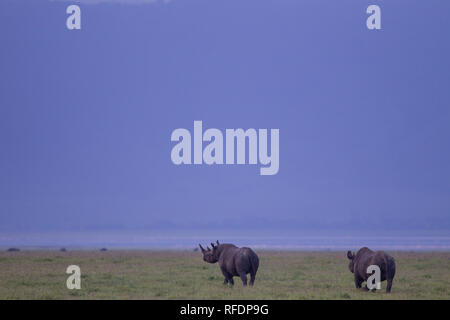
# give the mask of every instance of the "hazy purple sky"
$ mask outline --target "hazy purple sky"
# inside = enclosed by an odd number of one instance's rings
[[[450,1],[400,1],[226,0],[176,0],[135,5],[126,0],[92,4],[82,1],[82,31],[66,30],[66,6],[78,1],[20,0],[1,0],[0,9],[0,230],[10,232],[58,230],[73,231],[108,229],[147,229],[170,230],[183,228],[328,230],[373,228],[377,230],[396,229],[412,230],[438,229],[450,234]],[[193,129],[193,120],[202,120],[204,128],[280,128],[280,171],[274,176],[259,176],[259,166],[175,166],[170,160],[171,132],[177,128]],[[366,27],[366,9],[369,4],[380,4],[382,11],[382,31],[369,31]]]

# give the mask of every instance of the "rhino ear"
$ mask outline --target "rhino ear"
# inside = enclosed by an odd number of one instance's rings
[[[199,246],[202,252],[205,252],[205,250],[201,245],[200,243]]]
[[[215,249],[215,245],[211,242],[211,245],[213,249]]]
[[[354,257],[354,256],[351,251],[348,251],[347,254],[348,259],[352,260]]]
[[[220,245],[218,240],[216,240],[217,245]]]

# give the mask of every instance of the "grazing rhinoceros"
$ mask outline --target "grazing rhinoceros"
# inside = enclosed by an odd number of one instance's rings
[[[200,245],[199,246],[203,254],[203,260],[209,263],[214,263],[218,262],[221,270],[225,278],[224,280],[224,284],[231,283],[229,284],[234,285],[233,277],[238,275],[241,279],[245,287],[247,284],[247,274],[250,273],[250,285],[254,285],[255,278],[259,264],[259,259],[255,252],[251,249],[246,247],[239,248],[232,244],[220,244],[218,240],[216,245],[212,244],[212,251],[208,246],[206,250]]]
[[[395,262],[394,258],[387,254],[383,251],[373,251],[366,247],[362,247],[356,254],[349,251],[347,252],[347,256],[350,261],[349,266],[350,271],[354,274],[354,279],[356,288],[361,288],[362,282],[366,281],[370,277],[372,273],[367,273],[367,268],[372,265],[377,265],[380,269],[380,281],[388,280],[387,281],[386,293],[391,291],[392,283],[395,273]],[[367,284],[365,289],[368,289]]]

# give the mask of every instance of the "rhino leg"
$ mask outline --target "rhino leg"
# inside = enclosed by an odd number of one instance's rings
[[[234,282],[232,277],[226,270],[221,268],[222,274],[223,272],[224,280],[224,284],[231,283],[229,284],[234,285]]]
[[[389,293],[391,292],[391,290],[393,279],[388,279],[387,283],[386,292]]]
[[[361,288],[361,285],[363,281],[355,272],[354,279],[356,288]]]
[[[386,292],[389,293],[391,292],[392,283],[394,278],[396,269],[395,268],[395,263],[393,259],[394,258],[392,258],[389,264],[389,268],[386,276],[387,280],[387,283]]]
[[[239,275],[242,281],[244,286],[248,285],[247,284],[247,277],[246,273],[242,272],[239,274]]]
[[[250,280],[249,285],[252,286],[254,285],[255,278],[256,274],[252,272],[250,275]]]

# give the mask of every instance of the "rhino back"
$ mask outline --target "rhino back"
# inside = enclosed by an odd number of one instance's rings
[[[367,248],[363,248],[364,250],[360,249],[361,253],[358,251],[355,264],[355,270],[361,278],[367,280],[370,275],[367,272],[367,268],[371,265],[377,265],[380,269],[380,280],[383,281],[390,278],[392,279],[395,272],[395,264],[394,259],[383,251],[377,251],[375,252]]]
[[[359,277],[363,279],[367,279],[368,275],[367,274],[367,267],[371,265],[374,253],[373,251],[366,247],[362,247],[357,253],[355,258],[354,267],[354,272],[358,274]]]
[[[249,273],[252,269],[253,265],[258,265],[259,264],[259,260],[256,254],[252,249],[246,247],[242,247],[236,252],[234,261],[235,265],[235,267],[238,273],[241,272]]]
[[[223,247],[222,252],[220,256],[219,263],[220,267],[224,269],[229,273],[237,277],[241,271],[247,273],[254,267],[258,268],[259,260],[256,254],[252,249],[245,247],[239,248],[233,245]]]
[[[221,268],[226,270],[228,272],[233,275],[237,275],[237,272],[235,266],[235,258],[236,254],[239,250],[239,248],[231,244],[222,244],[220,250],[221,248],[221,252],[219,260],[219,264]]]
[[[256,273],[259,266],[259,258],[255,252],[250,248],[243,248],[247,250],[248,257],[250,265],[250,268],[253,269],[253,272]]]

